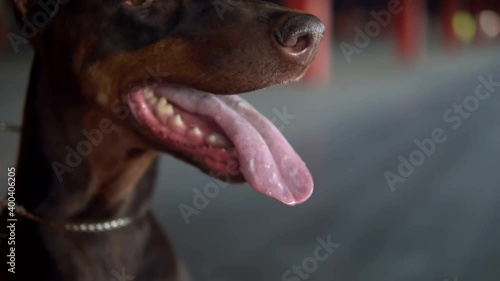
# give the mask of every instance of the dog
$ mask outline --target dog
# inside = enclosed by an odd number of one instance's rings
[[[14,244],[1,242],[3,263],[0,280],[96,281],[123,280],[188,280],[189,276],[162,232],[150,209],[150,202],[157,171],[158,153],[163,152],[199,167],[201,171],[229,182],[247,182],[257,191],[289,205],[299,204],[311,197],[313,180],[305,164],[276,128],[245,100],[236,95],[300,79],[314,59],[325,28],[317,17],[262,1],[204,0],[11,0],[19,23],[33,34],[29,40],[35,51],[25,106],[19,156],[16,168],[15,199],[16,215]],[[2,224],[10,226],[9,208],[2,215]]]

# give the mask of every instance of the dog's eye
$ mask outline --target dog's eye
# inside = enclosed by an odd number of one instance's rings
[[[148,8],[152,6],[152,4],[157,0],[127,0],[123,2],[123,6],[126,8]]]

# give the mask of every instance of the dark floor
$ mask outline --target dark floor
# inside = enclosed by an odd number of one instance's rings
[[[477,77],[493,75],[494,81],[500,81],[500,54],[493,48],[470,50],[451,56],[431,52],[426,59],[409,68],[395,63],[390,50],[374,47],[358,57],[350,64],[345,63],[342,56],[337,56],[334,86],[321,89],[302,86],[277,87],[247,96],[266,115],[272,118],[274,109],[284,109],[297,117],[284,127],[284,133],[308,164],[315,178],[316,192],[306,204],[291,208],[257,194],[248,187],[227,187],[187,225],[178,209],[181,203],[192,205],[193,189],[201,189],[212,180],[196,170],[167,156],[162,158],[162,173],[154,201],[155,211],[196,280],[211,281],[229,281],[282,280],[283,273],[313,256],[319,238],[328,238],[340,245],[329,258],[313,270],[307,281],[437,281],[450,280],[498,281],[500,277],[500,88],[489,98],[480,102],[479,108],[455,131],[443,118],[443,114],[456,103],[462,103],[465,97],[473,95],[479,82]],[[0,65],[2,92],[0,98],[0,120],[19,122],[28,66],[29,55],[2,57]],[[392,193],[383,175],[387,170],[397,174],[399,154],[407,159],[417,147],[413,141],[429,138],[436,128],[442,128],[448,137],[404,183],[398,183]],[[0,134],[0,171],[14,162],[17,145],[17,136]],[[5,176],[2,172],[0,182],[4,182]]]

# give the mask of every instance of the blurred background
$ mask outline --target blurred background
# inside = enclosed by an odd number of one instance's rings
[[[166,156],[161,157],[161,174],[154,199],[154,210],[178,252],[188,265],[195,280],[213,281],[298,280],[343,281],[495,281],[500,280],[500,35],[500,1],[496,0],[378,0],[290,0],[276,2],[316,14],[328,25],[328,31],[316,63],[302,83],[275,87],[245,96],[279,127],[308,165],[315,179],[315,195],[305,204],[290,208],[256,193],[246,185],[221,188],[220,193],[186,223],[179,209],[180,203],[193,207],[194,190],[203,191],[205,186],[216,181],[200,173],[197,169]],[[32,52],[27,44],[16,54],[6,36],[13,27],[9,10],[0,5],[0,121],[20,124]],[[13,133],[1,133],[0,138],[0,171],[15,163],[19,136]],[[313,255],[321,240],[336,244],[326,260],[320,261]],[[417,144],[433,138],[438,129],[447,139],[426,150]],[[475,92],[479,86],[483,94],[480,100]],[[5,182],[6,173],[0,173],[0,182]]]

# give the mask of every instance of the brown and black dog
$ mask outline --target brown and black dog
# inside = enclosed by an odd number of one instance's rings
[[[35,52],[25,109],[20,153],[17,166],[16,203],[49,223],[40,223],[20,217],[16,223],[15,274],[8,271],[12,266],[3,259],[13,249],[6,243],[2,243],[2,262],[1,280],[96,281],[120,280],[115,273],[135,276],[135,280],[188,280],[179,262],[150,211],[150,201],[156,173],[158,152],[170,153],[212,175],[233,182],[246,181],[258,191],[290,205],[302,203],[312,194],[313,182],[306,166],[275,127],[244,100],[234,95],[297,80],[302,77],[313,59],[325,28],[316,17],[261,1],[198,0],[12,0],[20,24],[37,20],[37,14],[49,11],[50,19],[30,40]],[[92,223],[112,221],[118,218],[131,218],[131,224],[110,230],[105,224]],[[7,211],[2,213],[2,225],[6,224]],[[66,226],[66,231],[53,225]]]

